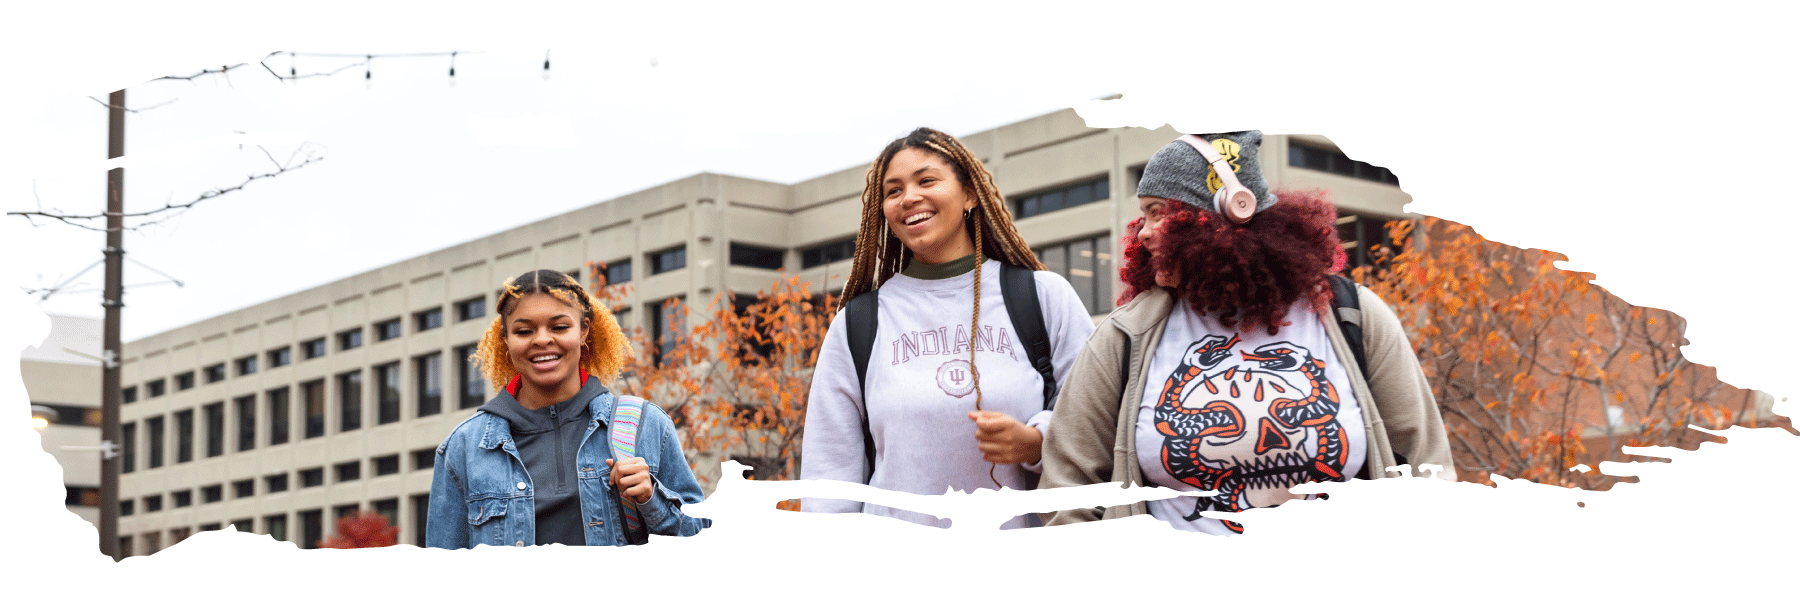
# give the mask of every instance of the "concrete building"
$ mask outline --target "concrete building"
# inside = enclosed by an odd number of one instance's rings
[[[849,270],[867,156],[844,155],[845,170],[791,184],[703,173],[609,200],[130,342],[123,351],[123,444],[120,536],[124,555],[149,554],[199,531],[231,525],[312,548],[338,516],[363,508],[383,513],[401,529],[400,543],[420,544],[434,447],[491,394],[467,359],[492,317],[491,302],[503,279],[539,267],[582,273],[588,261],[606,262],[609,281],[633,284],[619,311],[622,326],[658,333],[671,325],[659,305],[672,296],[703,304],[718,293],[766,290],[786,271],[835,291]],[[1111,310],[1116,293],[1114,251],[1127,223],[1136,216],[1136,174],[1152,153],[1178,135],[1171,129],[1089,129],[1072,110],[1065,110],[961,137],[993,172],[1025,238],[1053,269],[1067,277],[1096,316]],[[1348,159],[1323,137],[1269,135],[1263,145],[1267,175],[1277,187],[1328,187],[1345,216],[1339,223],[1348,245],[1361,249],[1408,200],[1389,171]]]
[[[43,342],[22,351],[19,368],[34,416],[45,420],[39,431],[43,447],[61,466],[67,495],[65,504],[71,512],[98,526],[100,501],[101,371],[98,357],[102,352],[102,320],[51,314],[52,330]]]

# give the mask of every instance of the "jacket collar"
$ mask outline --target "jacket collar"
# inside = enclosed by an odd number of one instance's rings
[[[1154,287],[1139,294],[1126,304],[1113,311],[1106,320],[1115,327],[1135,338],[1164,323],[1172,310],[1175,303],[1173,296],[1163,287]]]

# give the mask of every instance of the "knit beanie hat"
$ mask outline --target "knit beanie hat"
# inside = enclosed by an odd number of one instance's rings
[[[1144,167],[1137,191],[1137,196],[1150,196],[1180,201],[1215,212],[1214,195],[1224,185],[1197,148],[1178,138],[1155,153]],[[1259,213],[1274,204],[1276,199],[1263,176],[1259,155],[1262,133],[1256,130],[1214,134],[1200,134],[1231,167],[1236,177],[1257,199],[1255,211]]]

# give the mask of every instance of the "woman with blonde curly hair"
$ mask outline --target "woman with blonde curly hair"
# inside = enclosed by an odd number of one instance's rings
[[[1043,432],[1055,394],[1078,350],[1093,328],[1092,320],[1070,283],[1045,269],[1019,235],[991,175],[959,140],[936,130],[921,128],[889,144],[872,163],[865,179],[861,221],[851,275],[842,295],[847,308],[835,317],[821,346],[810,392],[802,452],[802,478],[861,482],[878,488],[924,494],[1003,488],[1036,488]],[[861,512],[891,516],[922,524],[945,526],[937,517],[848,501],[813,498],[801,502],[808,512]],[[1041,328],[1039,348],[1028,348],[1019,327]],[[1035,515],[1009,520],[1007,529],[1035,524]],[[1039,314],[1013,314],[1009,306]]]
[[[426,546],[461,549],[478,545],[621,545],[644,542],[643,533],[689,536],[711,523],[682,514],[679,507],[703,500],[699,484],[689,468],[669,418],[654,404],[612,394],[601,382],[617,378],[629,346],[612,314],[566,273],[536,269],[508,280],[496,300],[496,317],[480,344],[475,358],[498,394],[452,431],[437,449],[428,512]],[[613,459],[615,446],[632,447],[630,458]]]

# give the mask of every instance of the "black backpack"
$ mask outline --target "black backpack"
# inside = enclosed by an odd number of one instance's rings
[[[1340,274],[1329,274],[1327,279],[1332,291],[1331,306],[1338,319],[1339,327],[1366,386],[1369,379],[1369,367],[1366,359],[1365,344],[1362,332],[1362,317],[1356,284],[1348,278]],[[1121,395],[1129,374],[1129,363],[1131,346],[1128,342],[1125,347],[1120,366]],[[1370,479],[1366,462],[1355,479]],[[1395,452],[1395,465],[1408,464],[1403,455]],[[1370,398],[1358,401],[1374,401]]]
[[[1038,297],[1033,270],[1002,262],[1000,269],[1001,290],[1005,306],[1030,361],[1044,381],[1043,393],[1045,410],[1053,409],[1057,391],[1047,331]],[[859,396],[866,387],[867,367],[878,328],[878,287],[851,300],[846,306],[847,339],[857,371]],[[872,478],[874,463],[874,444],[867,417],[867,406],[863,404],[862,428],[868,477]],[[1020,315],[1031,315],[1021,319]]]

